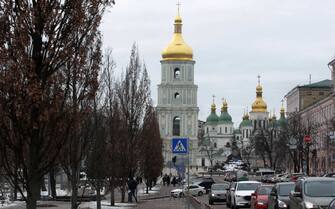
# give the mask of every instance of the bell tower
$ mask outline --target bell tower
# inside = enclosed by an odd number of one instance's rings
[[[196,154],[198,147],[197,145],[198,141],[197,137],[198,129],[198,115],[199,109],[197,105],[197,85],[194,84],[194,68],[195,62],[193,59],[193,49],[184,42],[182,35],[182,20],[179,13],[179,4],[178,7],[178,13],[174,21],[174,32],[172,40],[162,52],[161,69],[161,82],[158,86],[158,103],[156,108],[158,115],[159,124],[161,137],[163,138],[163,154],[165,166],[171,161],[173,156],[172,151],[172,138],[182,137],[189,138],[190,161],[190,165],[196,165]]]

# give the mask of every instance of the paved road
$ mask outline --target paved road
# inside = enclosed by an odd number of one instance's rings
[[[226,203],[224,202],[221,203],[216,203],[213,205],[210,206],[214,209],[230,209],[226,207]],[[222,176],[212,176],[212,177],[216,183],[220,183],[224,182],[224,177]],[[202,202],[208,204],[208,195],[204,195],[200,197],[197,198]],[[250,208],[245,208],[248,209]]]

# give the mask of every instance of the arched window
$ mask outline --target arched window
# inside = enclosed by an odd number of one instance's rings
[[[179,68],[175,68],[174,71],[174,79],[180,79],[180,73],[181,73]]]
[[[174,118],[173,121],[173,136],[180,136],[180,116],[179,118],[178,116]]]
[[[174,95],[175,99],[179,99],[180,97],[180,95],[177,91]]]
[[[227,127],[225,127],[225,133],[227,133]]]

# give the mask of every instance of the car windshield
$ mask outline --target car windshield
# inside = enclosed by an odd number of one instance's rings
[[[261,184],[257,183],[239,183],[237,189],[237,190],[241,191],[254,190],[252,191],[256,190],[256,188]]]
[[[335,181],[314,181],[312,182],[306,182],[304,186],[305,188],[305,193],[307,196],[316,197],[335,197]]]
[[[294,190],[294,184],[286,184],[284,185],[280,185],[279,188],[279,192],[278,190],[279,196],[289,196],[289,193]]]
[[[269,195],[272,189],[272,186],[262,186],[258,188],[257,193],[260,195]]]
[[[227,184],[216,184],[212,185],[212,190],[225,190],[230,187],[229,186],[228,184]]]

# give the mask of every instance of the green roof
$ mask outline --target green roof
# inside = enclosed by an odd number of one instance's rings
[[[242,119],[244,120],[240,123],[240,127],[243,127],[252,126],[252,122],[248,119]]]
[[[281,115],[280,119],[278,121],[278,125],[281,127],[285,127],[287,124],[287,120],[284,115]]]
[[[220,124],[227,123],[232,123],[232,118],[228,112],[221,112],[221,114],[219,118],[219,122]]]
[[[327,79],[317,82],[301,86],[299,87],[314,88],[331,88],[333,85],[333,81],[328,79]]]
[[[219,119],[219,118],[215,112],[211,111],[210,115],[207,117],[206,121],[206,125],[216,125],[218,123]]]

